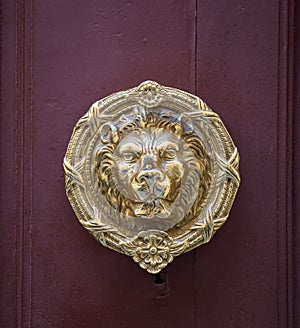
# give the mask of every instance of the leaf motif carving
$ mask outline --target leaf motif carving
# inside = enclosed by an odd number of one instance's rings
[[[93,135],[96,131],[97,131],[100,125],[100,122],[99,117],[100,119],[98,105],[96,102],[95,104],[93,104],[88,112],[88,117],[87,121],[90,129]]]
[[[67,159],[68,158],[64,158],[63,165],[66,177],[66,183],[65,181],[66,186],[66,190],[67,194],[69,192],[70,188],[73,184],[77,184],[79,186],[83,188],[85,188],[82,176],[79,172],[82,168],[84,164],[84,159],[83,159],[78,163],[76,165],[72,166]]]
[[[211,207],[209,207],[207,212],[207,216],[205,218],[202,222],[198,224],[194,224],[191,228],[191,230],[198,230],[202,231],[203,243],[205,243],[209,242],[213,235],[216,230],[217,230],[224,224],[228,217],[228,215],[225,216],[220,218],[221,217],[214,218],[214,214]]]
[[[240,183],[240,176],[237,170],[238,160],[239,162],[239,157],[238,153],[237,148],[235,148],[231,156],[228,161],[227,161],[219,156],[218,155],[216,156],[218,164],[224,171],[226,176],[232,180],[238,187]]]
[[[187,248],[188,246],[188,242],[184,241],[184,242],[173,243],[170,247],[170,253],[174,256],[178,256],[184,252]]]

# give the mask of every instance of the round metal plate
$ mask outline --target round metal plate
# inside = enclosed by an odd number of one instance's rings
[[[77,217],[83,226],[103,245],[130,256],[144,269],[151,273],[156,273],[165,267],[177,256],[209,241],[213,235],[227,219],[240,182],[238,170],[239,158],[237,149],[218,115],[211,110],[200,98],[178,89],[162,86],[152,81],[145,81],[137,87],[116,93],[94,103],[89,110],[76,124],[64,159],[66,193]]]

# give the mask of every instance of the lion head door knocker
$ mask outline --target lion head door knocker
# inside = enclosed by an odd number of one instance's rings
[[[209,241],[226,220],[234,200],[240,181],[238,170],[239,156],[237,149],[218,115],[211,110],[200,98],[178,89],[162,86],[152,81],[145,81],[137,87],[116,93],[94,103],[86,114],[79,120],[74,129],[64,160],[66,193],[80,223],[103,245],[132,257],[139,266],[151,273],[157,273],[169,264],[175,257]]]

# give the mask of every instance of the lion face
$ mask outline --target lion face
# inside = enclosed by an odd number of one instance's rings
[[[145,216],[150,217],[155,215],[159,217],[164,217],[168,215],[168,209],[170,205],[176,198],[184,172],[184,159],[181,155],[185,149],[183,142],[173,133],[161,128],[144,128],[143,130],[133,131],[122,139],[116,148],[113,158],[114,162],[113,177],[114,175],[116,185],[119,186],[119,191],[126,197],[134,202],[134,214],[137,216]]]
[[[113,219],[116,224],[130,227],[130,230],[135,229],[140,230],[151,228],[167,230],[180,222],[187,222],[198,215],[201,202],[205,199],[210,183],[210,161],[206,150],[200,138],[190,129],[184,130],[184,125],[150,114],[145,116],[140,115],[135,121],[123,120],[121,124],[105,123],[100,131],[101,143],[95,152],[95,172],[100,194],[111,206],[107,216]]]

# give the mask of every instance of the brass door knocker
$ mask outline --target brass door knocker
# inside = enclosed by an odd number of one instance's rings
[[[234,200],[240,181],[238,170],[239,156],[237,149],[218,115],[214,112],[198,97],[178,89],[162,86],[152,81],[145,81],[137,87],[116,93],[94,103],[89,110],[76,124],[64,159],[66,193],[79,221],[102,245],[130,256],[142,268],[153,274],[159,272],[171,262],[175,257],[209,241],[226,220]]]

